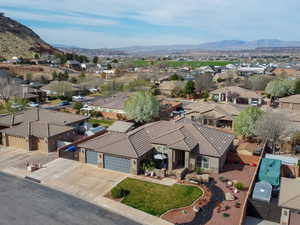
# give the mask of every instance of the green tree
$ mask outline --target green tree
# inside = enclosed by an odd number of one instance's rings
[[[76,111],[80,111],[81,108],[83,108],[83,103],[81,102],[75,102],[73,105],[73,109],[78,110]]]
[[[260,119],[263,113],[259,108],[255,107],[251,107],[247,108],[243,111],[240,114],[235,120],[234,123],[234,132],[238,135],[240,135],[244,137],[250,137],[255,135],[255,125],[257,120]]]
[[[52,74],[52,78],[53,80],[57,80],[58,78],[58,73],[55,71],[53,71]]]
[[[156,98],[149,92],[143,91],[141,91],[136,94],[130,97],[129,98],[125,103],[125,105],[124,109],[128,118],[137,122],[140,123],[148,122],[159,116],[159,111],[160,105]]]
[[[97,64],[99,59],[98,56],[94,56],[93,61],[94,64]]]
[[[26,74],[25,79],[29,81],[31,81],[33,76],[31,72],[30,72]]]
[[[168,79],[171,80],[177,80],[181,81],[184,80],[183,77],[175,73]]]
[[[300,79],[297,79],[295,82],[295,90],[294,94],[300,94]]]
[[[202,97],[203,97],[206,102],[209,97],[209,92],[206,88],[203,92]]]
[[[295,90],[295,81],[291,80],[273,80],[268,83],[265,89],[265,93],[269,94],[272,97],[282,97],[294,94]]]
[[[189,95],[193,95],[195,90],[195,84],[194,82],[190,80],[190,81],[187,82],[184,89],[185,94]]]

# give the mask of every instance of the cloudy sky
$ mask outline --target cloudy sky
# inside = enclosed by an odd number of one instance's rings
[[[10,17],[17,20],[30,27],[49,43],[71,45],[92,48],[106,48],[139,45],[199,44],[197,43],[225,40],[246,40],[267,39],[300,40],[300,32],[298,28],[300,21],[300,0],[295,0],[0,0],[0,10]]]

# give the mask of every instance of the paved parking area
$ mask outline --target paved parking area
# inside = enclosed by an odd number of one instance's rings
[[[36,151],[31,152],[27,152],[23,150],[13,148],[9,148],[1,146],[0,149],[0,171],[1,171],[18,176],[24,177],[25,176],[29,174],[27,171],[26,167],[26,163],[41,163],[41,165],[43,165],[57,158],[57,154],[55,153],[48,154]]]
[[[3,225],[137,225],[141,224],[114,213],[113,213],[108,210],[72,196],[26,180],[0,172],[0,200],[1,204],[0,209],[0,224]]]
[[[45,165],[45,168],[36,171],[31,174],[30,177],[40,180],[42,184],[43,184],[61,191],[71,194],[88,201],[93,201],[96,197],[105,195],[109,190],[128,176],[127,174],[97,168],[90,165],[80,163],[76,161],[60,158]]]

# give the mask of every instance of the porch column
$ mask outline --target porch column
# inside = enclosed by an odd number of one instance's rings
[[[250,106],[252,102],[252,98],[248,98],[248,103]]]
[[[190,165],[190,152],[186,151],[185,154],[185,156],[184,167],[189,169],[190,167],[189,163]]]
[[[261,105],[262,103],[262,99],[260,97],[258,100],[258,104]]]
[[[219,97],[218,98],[220,103],[222,100],[222,93],[219,93]]]
[[[174,150],[170,149],[167,154],[168,156],[168,169],[169,171],[173,170],[173,151]]]
[[[233,104],[237,104],[237,98],[234,98],[233,100]]]

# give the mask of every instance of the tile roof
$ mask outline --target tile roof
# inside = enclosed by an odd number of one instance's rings
[[[217,89],[213,91],[211,91],[211,95],[212,94],[226,93],[231,92],[237,93],[241,96],[239,97],[248,98],[262,98],[262,96],[258,94],[254,91],[243,88],[236,86],[229,86],[231,87],[226,87]]]
[[[95,106],[99,106],[103,108],[114,109],[122,110],[124,108],[124,104],[127,99],[132,95],[135,93],[123,92],[121,92],[109,97],[101,98],[100,98],[91,104],[91,105]]]
[[[281,180],[279,199],[278,205],[281,207],[286,208],[300,210],[300,181],[297,179],[288,178],[282,177]]]
[[[83,148],[90,149],[99,152],[107,153],[115,155],[118,155],[131,158],[137,158],[143,155],[149,151],[153,148],[151,144],[150,139],[144,130],[135,130],[137,131],[126,133],[117,133],[113,132],[107,133],[101,136],[99,136],[86,142],[79,144],[78,147]]]
[[[195,102],[190,104],[189,104],[184,107],[187,114],[194,113],[199,113],[208,117],[219,119],[224,118],[233,119],[234,117],[239,115],[241,111],[242,111],[247,107],[245,107],[238,105],[229,103],[225,104],[220,103],[208,102]]]
[[[176,121],[159,121],[147,124],[127,133],[116,133],[112,132],[90,140],[79,145],[79,147],[90,149],[101,152],[131,157],[135,158],[141,156],[152,149],[152,144],[159,144],[167,146],[174,149],[186,151],[192,151],[196,149],[200,154],[217,157],[222,156],[227,150],[234,138],[234,136],[217,130],[201,126],[201,125],[190,120],[180,120]]]
[[[300,94],[296,94],[298,95],[293,95],[286,97],[281,98],[280,97],[279,102],[292,103],[296,104],[300,104]]]
[[[43,109],[35,108],[37,109],[33,109],[24,111],[24,115],[23,122],[34,121],[40,120],[41,121],[59,125],[69,125],[78,122],[88,119],[88,117],[80,115],[72,114],[73,113],[60,112],[52,110]]]
[[[2,134],[3,133],[10,135],[25,137],[33,136],[41,138],[46,138],[58,135],[69,131],[74,130],[74,128],[67,126],[62,126],[58,125],[50,124],[46,122],[39,121],[35,121],[33,122],[28,122],[9,128],[2,130]]]
[[[122,121],[116,121],[106,130],[116,132],[120,132],[124,133],[129,131],[134,125],[134,123]]]

